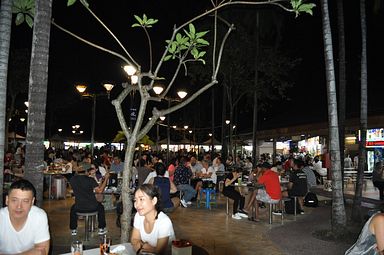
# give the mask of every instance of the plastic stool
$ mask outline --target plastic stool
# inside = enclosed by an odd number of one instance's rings
[[[206,189],[201,189],[200,192],[200,198],[197,203],[198,207],[200,207],[200,203],[205,203],[205,207],[208,209],[211,209],[211,204],[215,204],[217,205],[216,197],[216,193],[215,189],[212,189],[208,188]],[[206,198],[204,202],[204,200],[202,200],[202,196],[204,192],[206,194]]]
[[[85,217],[84,222],[85,220],[85,228],[84,226],[85,232],[85,241],[88,241],[89,239],[89,232],[94,231],[95,225],[96,220],[95,220],[98,214],[98,212],[96,211],[87,213],[76,212],[77,216],[81,216]]]

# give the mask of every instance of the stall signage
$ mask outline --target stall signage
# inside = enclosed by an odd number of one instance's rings
[[[369,129],[367,130],[366,147],[384,147],[384,129],[382,128],[377,128],[375,129]]]

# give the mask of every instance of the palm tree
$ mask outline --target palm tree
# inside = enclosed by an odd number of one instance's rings
[[[337,236],[340,234],[344,233],[346,224],[346,218],[342,185],[342,177],[340,156],[338,127],[337,104],[333,54],[332,38],[328,6],[328,0],[321,0],[322,19],[323,29],[323,36],[325,60],[326,80],[328,103],[329,146],[329,151],[331,160],[332,188],[333,203],[332,204],[332,232]]]
[[[359,157],[357,179],[354,200],[353,202],[352,219],[362,221],[363,219],[361,208],[361,203],[363,182],[364,172],[366,165],[366,144],[367,122],[367,106],[368,102],[367,93],[367,60],[366,37],[366,15],[365,0],[360,0],[360,13],[361,35],[362,44],[361,53],[361,91],[360,114],[360,128],[361,138],[359,144]]]
[[[4,161],[2,160],[4,157],[6,125],[6,104],[7,84],[8,62],[10,43],[11,30],[12,16],[12,0],[1,0],[0,19],[0,160],[0,190],[3,190],[4,166]],[[0,206],[4,205],[3,204],[3,196],[0,197]]]
[[[44,158],[44,144],[45,126],[46,104],[48,77],[48,69],[49,47],[51,20],[52,6],[52,0],[36,0],[36,9],[34,21],[32,45],[32,50],[30,66],[29,88],[28,99],[29,104],[26,143],[25,172],[25,178],[30,180],[34,185],[36,189],[37,205],[41,207],[43,198],[43,180]]]
[[[339,95],[338,100],[339,98],[338,104],[339,112],[338,110],[339,125],[340,155],[342,167],[343,167],[344,154],[345,142],[345,129],[346,107],[346,67],[345,46],[345,42],[344,19],[344,15],[343,0],[337,0],[337,20],[338,42],[338,63],[339,69],[338,73],[339,73],[338,79]],[[341,172],[344,173],[344,171]]]

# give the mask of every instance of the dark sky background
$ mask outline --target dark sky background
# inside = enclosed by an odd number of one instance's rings
[[[80,124],[85,131],[84,139],[90,138],[92,100],[81,99],[73,86],[77,83],[87,83],[91,92],[98,92],[103,89],[101,84],[106,81],[111,81],[116,85],[111,94],[111,98],[115,98],[121,90],[120,84],[126,80],[120,59],[84,44],[53,26],[51,28],[48,101],[47,112],[47,136],[53,136],[58,128],[63,128],[63,135],[69,135],[72,124]],[[295,19],[291,14],[285,13],[285,25],[282,30],[287,50],[293,51],[303,60],[294,73],[295,85],[286,93],[290,99],[271,103],[268,109],[260,113],[260,127],[283,126],[314,121],[327,120],[327,108],[322,31],[320,7],[316,7],[313,16],[304,14]],[[144,13],[160,21],[150,30],[154,51],[155,66],[165,46],[165,40],[170,38],[174,24],[179,25],[205,10],[210,1],[160,1],[150,0],[134,2],[122,0],[112,1],[90,1],[92,9],[112,30],[135,59],[142,65],[144,71],[148,66],[148,45],[144,32],[140,29],[132,29],[131,24],[135,22],[133,15],[136,14],[140,16]],[[345,1],[345,15],[347,71],[347,110],[349,116],[358,116],[359,109],[360,46],[359,1]],[[381,36],[384,30],[383,7],[378,14],[373,15],[371,1],[367,5],[368,80],[369,112],[378,113],[383,111],[382,101],[383,79],[381,72],[383,53]],[[52,16],[57,23],[71,31],[93,42],[122,53],[119,47],[108,34],[78,2],[73,7],[66,7],[66,1],[54,1]],[[96,140],[110,141],[120,129],[114,108],[105,96],[97,99]],[[210,112],[210,91],[207,91],[200,100],[172,115],[172,120],[183,121],[196,111]],[[16,48],[30,47],[32,32],[25,25],[18,27],[13,27],[11,47]],[[252,124],[249,113],[238,114],[238,127],[240,132],[250,131]],[[331,24],[336,24],[336,8],[330,2]],[[221,108],[218,104],[215,125],[221,125]],[[335,60],[337,60],[337,34],[333,33]],[[210,127],[211,123],[204,121],[198,127]],[[221,94],[221,87],[217,87],[216,92]],[[27,95],[19,101],[25,101]],[[151,132],[153,137],[155,128]],[[255,7],[248,10],[254,11]]]

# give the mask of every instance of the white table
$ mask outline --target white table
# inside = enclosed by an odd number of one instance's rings
[[[112,245],[110,249],[111,251],[116,247],[120,245],[124,245],[125,249],[123,252],[117,254],[126,255],[136,255],[136,253],[133,248],[131,244],[129,243],[124,243],[122,244]],[[93,248],[95,249],[85,250],[83,251],[83,255],[99,255],[100,253],[100,248]],[[71,253],[66,253],[64,254],[60,254],[63,255],[71,255]]]

